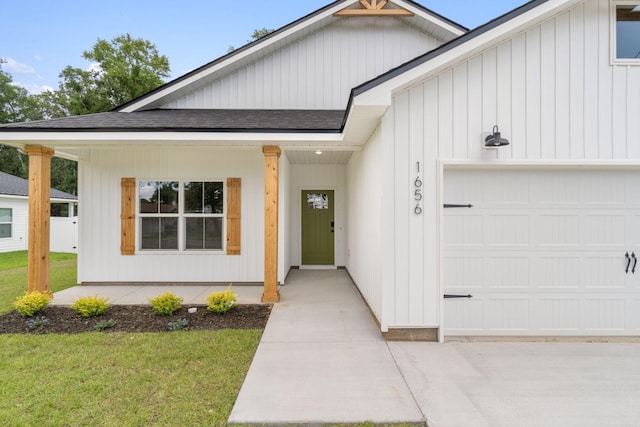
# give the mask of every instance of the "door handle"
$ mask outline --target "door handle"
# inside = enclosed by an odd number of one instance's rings
[[[631,259],[628,253],[629,252],[625,253],[625,257],[627,258],[627,265],[625,271],[626,274],[628,274],[629,270],[630,262],[631,264]]]
[[[632,269],[632,273],[635,274],[635,271],[637,263],[637,259],[635,255],[635,251],[634,253],[633,251],[631,257],[633,258],[634,262]]]

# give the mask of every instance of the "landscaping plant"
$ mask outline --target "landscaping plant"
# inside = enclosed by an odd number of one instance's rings
[[[95,326],[96,331],[103,331],[110,328],[114,327],[117,323],[117,321],[113,319],[108,319],[110,320],[102,320],[98,322]]]
[[[14,308],[24,317],[31,317],[33,316],[45,308],[50,302],[52,298],[51,294],[42,293],[38,291],[26,292],[23,296],[17,298],[14,303]]]
[[[227,312],[234,306],[236,302],[237,296],[231,289],[231,283],[226,291],[214,292],[207,297],[207,309],[212,312],[216,313],[223,314]]]
[[[183,298],[178,296],[172,292],[168,292],[159,295],[153,298],[149,299],[155,313],[163,315],[170,315],[180,309]]]
[[[102,314],[106,311],[109,306],[108,298],[101,297],[95,296],[87,296],[85,297],[81,297],[74,301],[70,308],[74,310],[84,317],[94,317]]]

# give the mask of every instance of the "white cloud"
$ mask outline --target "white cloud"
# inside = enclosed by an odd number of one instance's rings
[[[37,61],[42,61],[44,58],[43,57],[39,55],[35,55],[34,58]]]
[[[87,71],[89,71],[101,73],[102,71],[102,70],[99,63],[95,62],[94,62],[90,64]]]
[[[12,74],[35,74],[35,68],[27,64],[20,63],[16,61],[10,57],[5,58],[6,62],[2,66],[4,69]]]
[[[55,90],[50,86],[46,85],[42,85],[42,86],[34,84],[17,82],[16,83],[15,81],[11,83],[16,86],[21,87],[27,90],[28,93],[32,95],[39,94],[45,92],[52,92]]]

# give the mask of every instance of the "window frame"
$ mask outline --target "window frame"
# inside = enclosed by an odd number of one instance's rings
[[[640,5],[640,0],[610,0],[610,60],[612,65],[640,65],[640,58],[618,58],[617,55],[618,42],[617,33],[617,12],[618,6],[636,6]]]
[[[198,254],[226,254],[227,203],[227,194],[226,181],[222,179],[152,179],[136,179],[136,254],[175,254],[179,255]],[[178,182],[178,213],[140,213],[140,182]],[[222,213],[189,213],[185,212],[185,197],[184,184],[187,182],[217,183],[221,184],[223,193],[222,208]],[[177,249],[142,249],[142,220],[145,218],[177,218],[178,222],[177,239]],[[222,218],[221,243],[221,249],[188,249],[186,242],[186,222],[187,218]]]
[[[9,210],[10,220],[9,222],[1,222],[0,220],[0,225],[9,225],[9,236],[0,236],[0,239],[9,239],[13,238],[13,221],[14,223],[13,214],[13,208],[7,207],[0,207],[0,210]]]

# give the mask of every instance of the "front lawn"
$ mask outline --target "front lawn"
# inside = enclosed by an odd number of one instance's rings
[[[0,314],[8,312],[14,309],[12,305],[16,298],[26,292],[27,288],[27,251],[19,251],[0,254]],[[52,253],[50,257],[50,284],[51,292],[55,292],[77,285],[77,255],[66,253]]]
[[[0,426],[221,426],[225,425],[260,340],[262,330],[185,331],[154,333],[86,333],[74,335],[0,335]],[[0,313],[11,312],[13,301],[27,290],[26,252],[0,254]],[[76,256],[71,254],[51,254],[50,291],[55,292],[76,285]]]
[[[74,335],[0,335],[0,426],[220,426],[225,425],[260,339],[262,330],[223,330],[155,333],[90,333]]]

